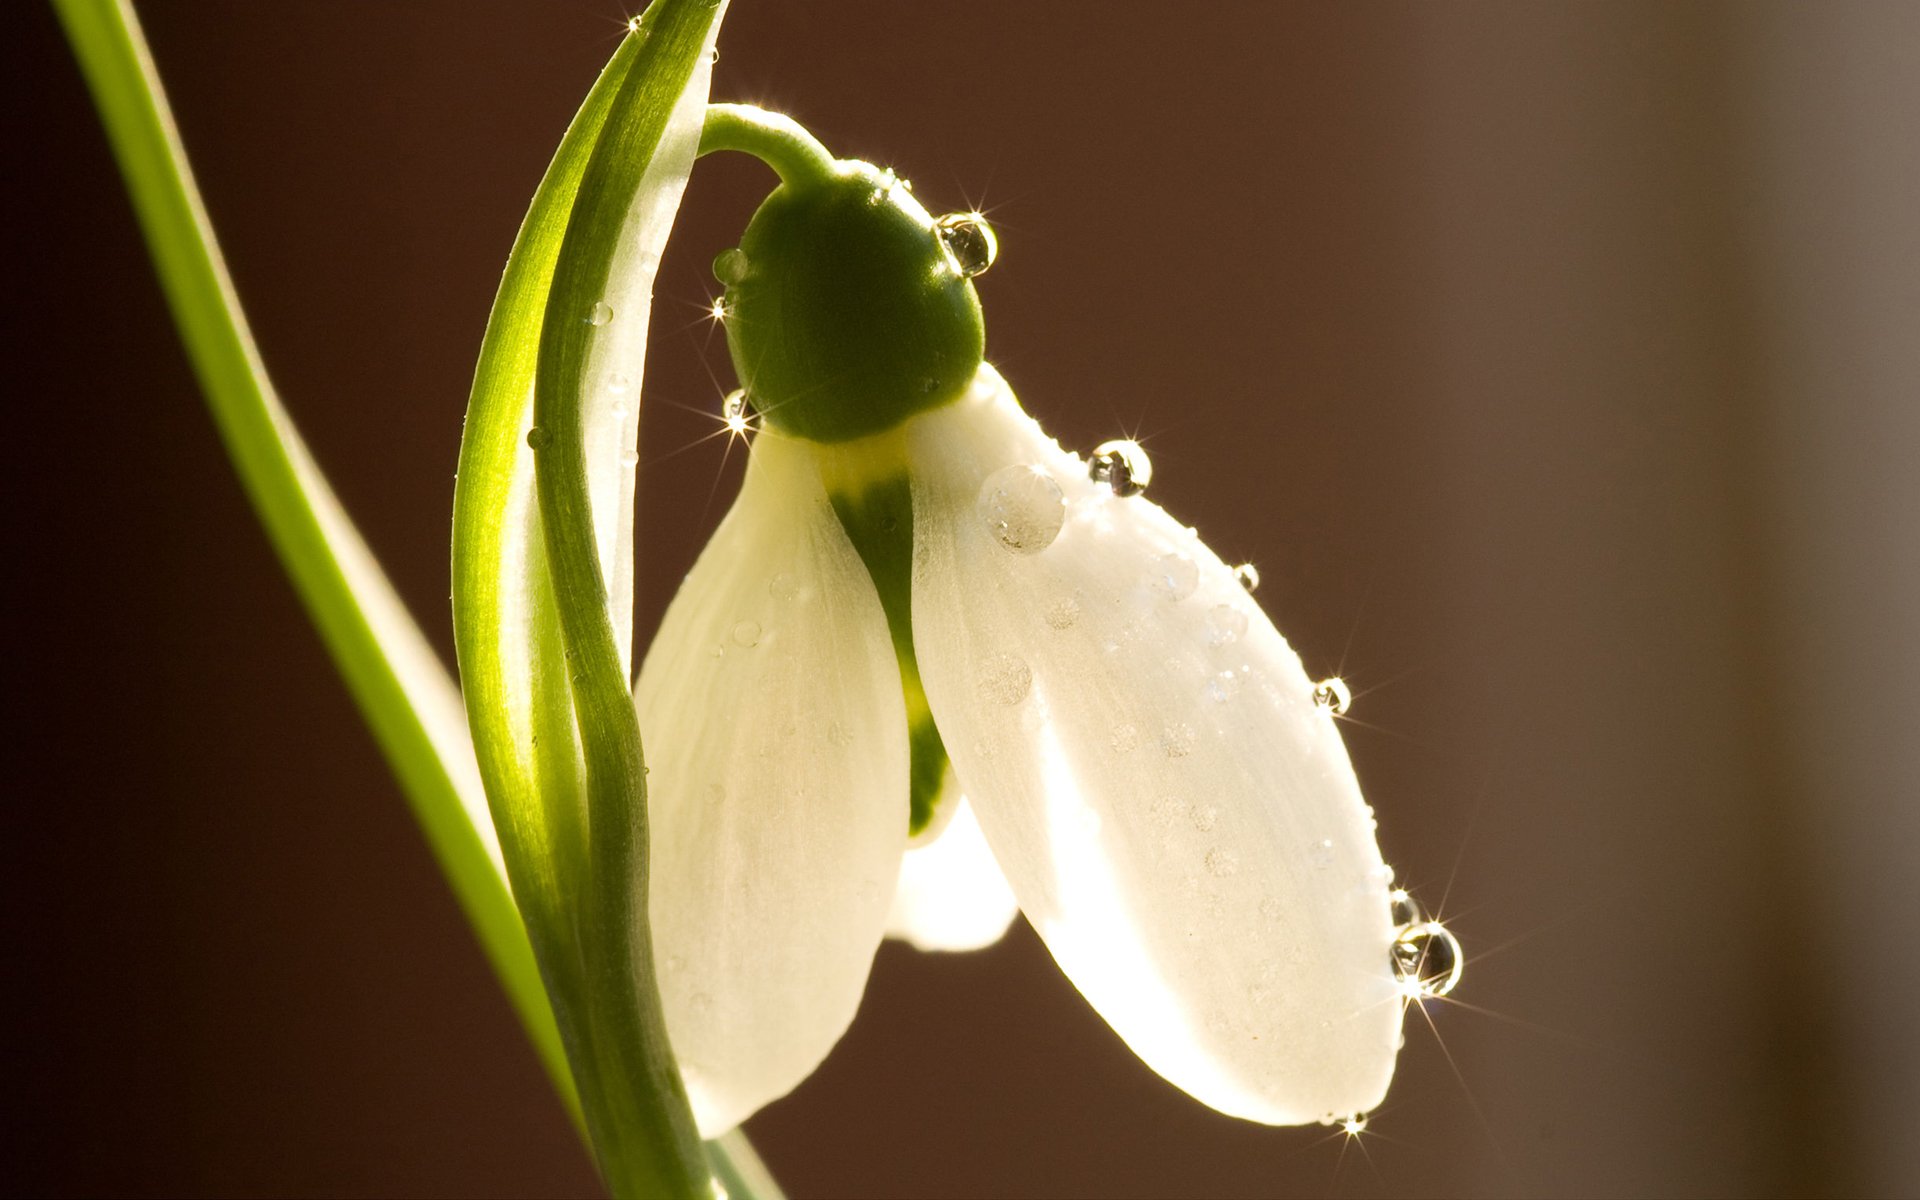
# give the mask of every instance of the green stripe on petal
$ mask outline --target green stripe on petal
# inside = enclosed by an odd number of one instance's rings
[[[912,640],[911,599],[913,536],[912,487],[904,471],[860,488],[839,488],[829,493],[833,509],[871,576],[880,597],[900,672],[910,743],[910,834],[917,836],[931,826],[945,790],[948,757],[922,688]]]

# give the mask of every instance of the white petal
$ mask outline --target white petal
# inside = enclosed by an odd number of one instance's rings
[[[653,937],[668,1027],[704,1137],[723,1132],[799,1083],[825,1056],[853,1019],[886,919],[907,836],[908,747],[899,673],[877,592],[828,504],[812,454],[801,444],[763,432],[754,446],[742,494],[676,595],[643,666],[637,696],[649,768]]]
[[[920,840],[905,854],[888,921],[887,936],[901,938],[921,951],[967,951],[991,945],[1002,937],[1017,912],[1016,901],[987,844],[971,806],[963,794],[939,806],[948,815],[946,826],[930,839]],[[958,787],[949,775],[948,789]]]
[[[1389,876],[1332,715],[1316,706],[1300,661],[1219,558],[1145,498],[1122,499],[1088,480],[1086,465],[1050,441],[988,368],[969,399],[914,420],[916,564],[913,599],[915,647],[932,710],[988,839],[1025,912],[1066,973],[1137,1054],[1162,1075],[1217,1110],[1280,1125],[1369,1110],[1383,1098],[1395,1059],[1402,1010],[1390,964]]]
[[[599,308],[577,316],[600,326],[589,350],[583,429],[591,513],[610,611],[624,672],[630,674],[633,621],[633,533],[639,399],[646,352],[654,282],[696,154],[709,98],[713,48],[725,11],[715,14],[705,48],[673,109],[623,225]]]

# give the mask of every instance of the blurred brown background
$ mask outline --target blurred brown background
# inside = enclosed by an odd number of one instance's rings
[[[991,355],[1047,428],[1081,449],[1126,430],[1149,435],[1159,500],[1267,579],[1259,595],[1314,670],[1343,670],[1358,695],[1349,741],[1391,861],[1469,948],[1461,1002],[1412,1019],[1395,1089],[1362,1143],[1219,1118],[1157,1080],[1098,1022],[1023,926],[991,952],[941,959],[885,947],[855,1029],[818,1075],[749,1128],[795,1196],[1912,1194],[1920,1190],[1920,955],[1920,548],[1920,6],[1900,4],[1385,7],[733,2],[714,95],[788,107],[840,153],[895,165],[933,209],[986,206],[1004,254],[983,284]],[[591,1193],[595,1179],[234,483],[179,350],[94,118],[49,14],[30,4],[10,15],[25,144],[15,143],[11,348],[9,708],[10,1121],[0,1186],[25,1192],[404,1195]],[[464,394],[500,265],[542,168],[627,15],[620,4],[154,2],[139,6],[266,361],[318,455],[417,614],[446,646],[447,523]],[[732,374],[700,312],[714,289],[705,265],[736,236],[770,179],[747,160],[700,167],[657,290],[641,503],[644,636],[729,498],[740,465],[700,438]]]

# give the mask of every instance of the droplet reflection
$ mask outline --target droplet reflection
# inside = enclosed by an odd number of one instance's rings
[[[1097,446],[1089,460],[1089,477],[1095,482],[1106,483],[1117,497],[1131,497],[1145,492],[1151,482],[1153,471],[1150,458],[1138,443],[1130,440],[1112,440]]]
[[[947,214],[935,221],[933,228],[949,266],[959,275],[970,279],[986,272],[997,259],[998,250],[997,237],[983,215],[977,212]]]
[[[989,533],[1006,549],[1019,554],[1036,554],[1046,549],[1058,536],[1065,521],[1066,501],[1060,486],[1043,470],[1035,466],[1020,464],[1001,469],[987,478],[981,486],[977,503],[978,512]]]

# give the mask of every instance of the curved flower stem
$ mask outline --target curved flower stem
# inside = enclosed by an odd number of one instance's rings
[[[799,187],[832,174],[835,160],[821,142],[791,117],[744,104],[711,104],[708,108],[698,151],[699,155],[728,150],[744,152],[762,160],[778,174],[784,184]]]

